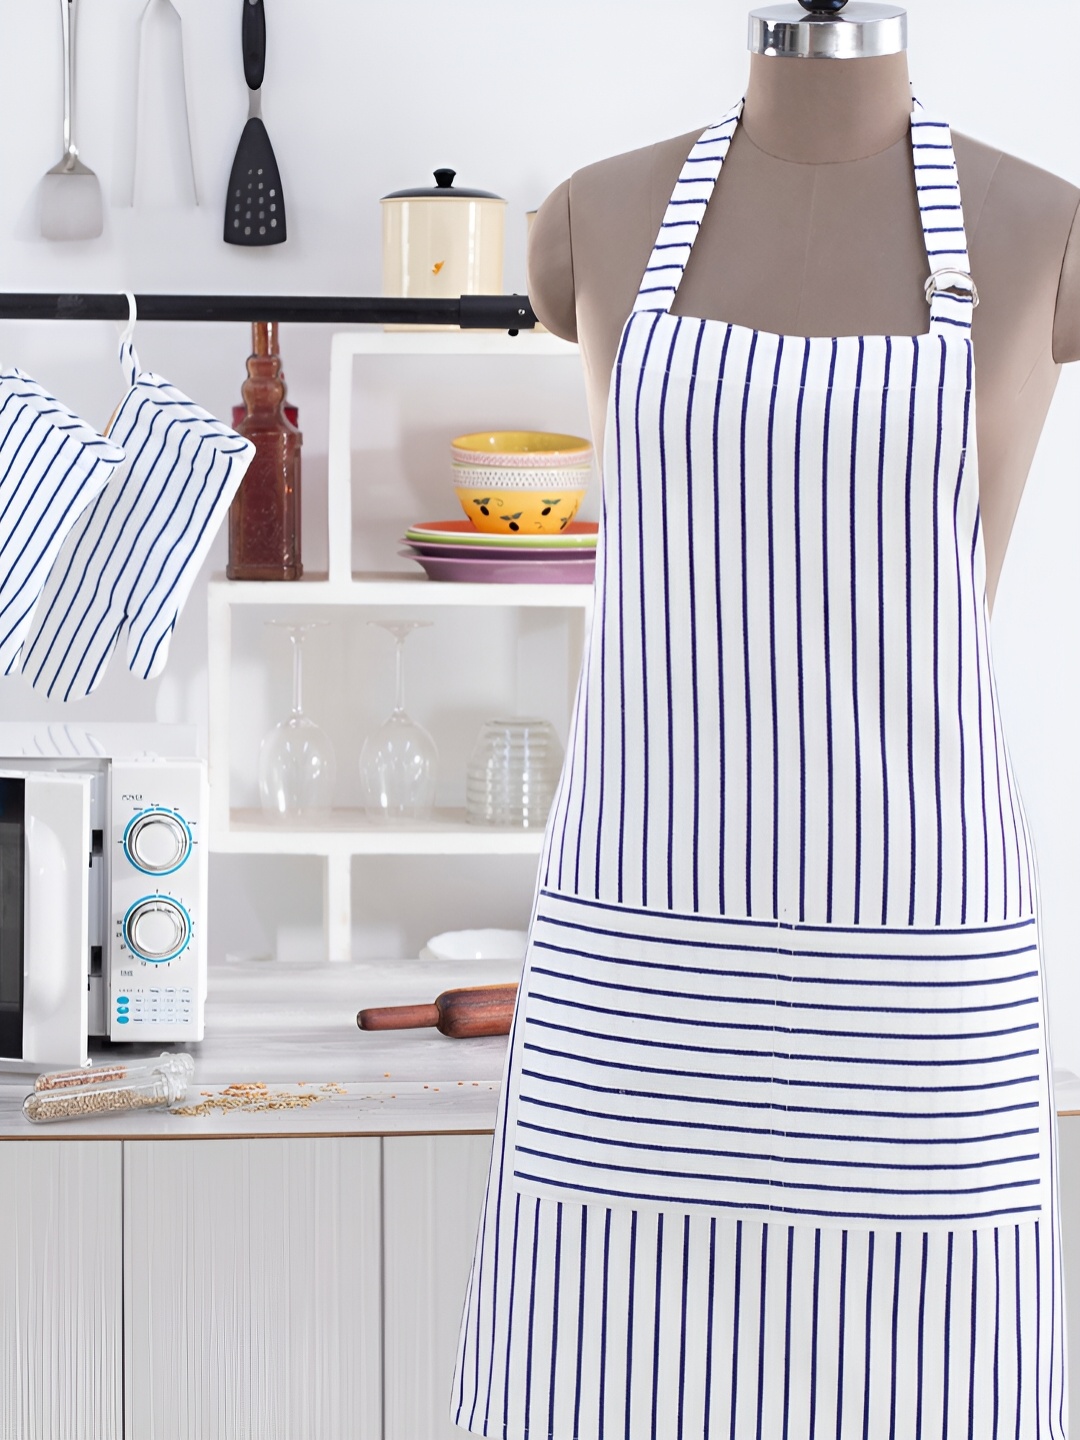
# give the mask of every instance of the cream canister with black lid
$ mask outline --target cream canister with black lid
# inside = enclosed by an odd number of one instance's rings
[[[503,265],[506,203],[504,198],[487,191],[454,187],[456,172],[448,168],[434,171],[436,186],[396,191],[381,199],[383,219],[383,286],[385,295],[427,298],[455,298],[464,294],[501,294],[503,289]]]

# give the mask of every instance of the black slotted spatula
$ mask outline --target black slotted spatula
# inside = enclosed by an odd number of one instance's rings
[[[242,39],[245,78],[250,92],[248,117],[240,139],[230,175],[224,225],[224,241],[243,246],[263,246],[283,243],[286,239],[286,216],[279,170],[268,133],[261,117],[261,88],[265,66],[266,38],[264,0],[243,0]]]

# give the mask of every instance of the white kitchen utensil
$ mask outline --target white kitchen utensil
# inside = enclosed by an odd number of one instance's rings
[[[64,57],[64,153],[61,159],[44,177],[42,186],[41,231],[44,238],[56,240],[96,239],[103,231],[103,203],[100,183],[95,173],[80,160],[74,137],[75,49],[77,0],[60,0]]]
[[[129,202],[140,206],[199,205],[192,149],[185,77],[182,20],[171,0],[148,0],[140,18],[134,164]]]

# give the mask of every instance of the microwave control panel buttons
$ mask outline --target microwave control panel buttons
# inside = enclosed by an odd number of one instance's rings
[[[157,985],[136,985],[117,995],[115,1006],[115,1022],[117,1026],[153,1027],[159,1031],[162,1027],[191,1026],[196,1001],[192,987]],[[130,1038],[138,1038],[129,1030],[124,1034]]]
[[[191,829],[179,813],[155,806],[138,814],[129,823],[124,835],[123,844],[126,855],[135,867],[147,874],[164,875],[172,873],[181,867],[190,855],[193,843]]]
[[[135,903],[126,914],[123,924],[124,942],[133,955],[150,963],[165,963],[179,956],[187,946],[191,938],[191,920],[184,907],[168,896],[149,896]]]
[[[150,753],[112,763],[106,851],[111,860],[111,897],[107,954],[103,959],[103,974],[107,976],[103,1019],[113,1041],[145,1038],[152,1023],[154,1039],[191,1042],[203,1038],[207,956],[207,868],[206,821],[209,808],[205,764],[195,759],[164,759]],[[151,986],[172,987],[168,994],[185,1002],[165,1005],[159,989],[155,1005],[143,994],[144,1005],[136,1006],[137,996]]]

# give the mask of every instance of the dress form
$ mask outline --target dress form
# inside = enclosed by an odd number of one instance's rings
[[[675,313],[721,319],[766,331],[804,335],[922,333],[927,329],[926,259],[919,222],[909,133],[910,81],[904,52],[849,60],[752,54],[743,116],[673,308]],[[1075,224],[1080,190],[1057,177],[960,134],[953,138],[965,204],[972,269],[982,301],[974,318],[982,515],[991,602],[1023,488],[1063,361],[1080,359],[1080,224]],[[529,242],[529,295],[540,319],[553,332],[581,344],[594,434],[601,443],[609,381],[619,339],[675,179],[698,131],[585,167],[556,189],[539,210]]]

